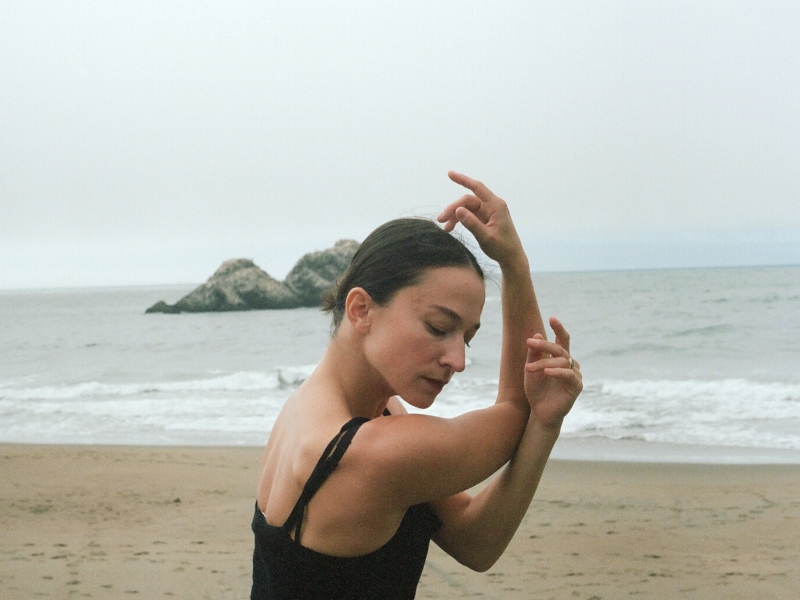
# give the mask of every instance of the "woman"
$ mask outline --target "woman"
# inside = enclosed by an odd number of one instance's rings
[[[528,262],[504,202],[479,182],[451,171],[450,179],[472,191],[444,209],[438,219],[445,227],[420,219],[399,219],[376,229],[362,244],[325,308],[332,313],[334,330],[329,348],[313,374],[290,396],[275,423],[265,451],[253,525],[256,538],[252,598],[371,598],[413,598],[431,539],[462,564],[479,571],[487,570],[504,551],[528,508],[563,419],[583,387],[578,365],[569,355],[569,337],[560,322],[550,319],[556,342],[547,342],[533,288]],[[484,253],[499,263],[502,273],[503,331],[498,395],[495,405],[450,419],[407,413],[397,397],[418,408],[428,408],[453,374],[465,368],[465,346],[478,330],[485,297],[483,274],[473,255],[449,233],[459,221],[474,235]],[[502,472],[474,498],[465,491],[506,465]]]

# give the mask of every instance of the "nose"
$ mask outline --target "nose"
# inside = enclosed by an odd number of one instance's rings
[[[445,366],[447,366],[455,372],[460,372],[464,371],[466,365],[465,346],[464,341],[457,338],[447,344],[448,345],[445,352],[440,362]]]

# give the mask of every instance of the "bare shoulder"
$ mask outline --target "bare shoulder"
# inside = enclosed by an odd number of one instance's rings
[[[267,516],[268,523],[287,517],[328,443],[334,437],[340,426],[334,423],[327,427],[318,427],[308,419],[301,419],[288,404],[275,422],[264,453],[258,491],[258,503]]]
[[[519,419],[513,407],[496,405],[486,409],[470,412],[455,418],[448,419],[422,414],[394,414],[390,417],[376,418],[362,425],[349,450],[348,462],[369,481],[369,486],[383,497],[383,501],[398,507],[427,502],[456,494],[482,481],[502,466],[510,455],[520,434]]]

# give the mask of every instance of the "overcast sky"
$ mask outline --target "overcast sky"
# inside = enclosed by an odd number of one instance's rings
[[[445,174],[452,168],[481,179],[508,201],[536,270],[559,270],[800,263],[800,4],[796,2],[367,2],[104,2],[0,2],[0,288],[200,282],[227,258],[246,256],[280,279],[304,252],[325,248],[341,237],[361,239],[380,223],[399,216],[433,214],[461,193]]]

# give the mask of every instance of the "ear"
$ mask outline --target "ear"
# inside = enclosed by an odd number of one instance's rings
[[[348,293],[345,302],[345,317],[351,325],[358,333],[363,334],[369,332],[371,324],[372,310],[374,302],[369,294],[362,287],[354,287]]]

